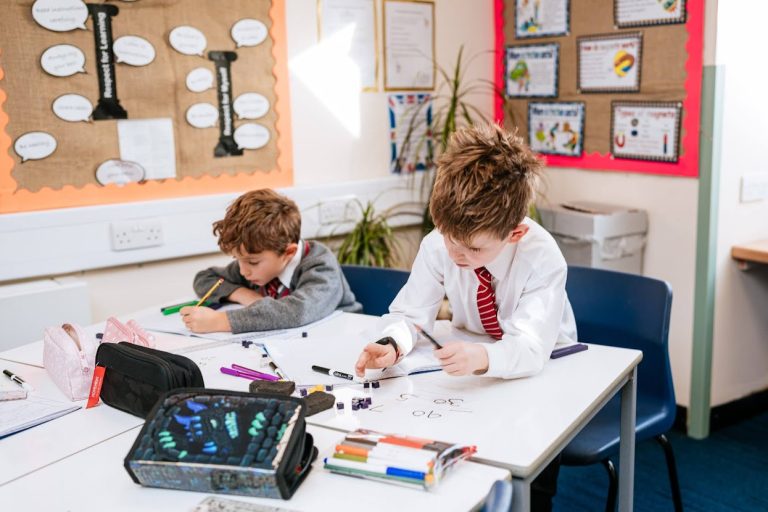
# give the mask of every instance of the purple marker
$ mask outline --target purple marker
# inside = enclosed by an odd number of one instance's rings
[[[588,349],[588,345],[581,343],[576,343],[578,344],[569,345],[552,351],[550,358],[555,359],[586,350]]]
[[[266,373],[265,373],[232,363],[231,367],[239,372],[249,374],[254,376],[260,379],[271,381],[276,381],[281,379],[278,376]]]

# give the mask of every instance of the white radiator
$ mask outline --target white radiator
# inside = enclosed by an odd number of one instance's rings
[[[0,286],[0,352],[23,344],[41,339],[45,327],[66,322],[73,322],[87,325],[91,323],[91,314],[87,284],[83,281],[73,277],[64,277]]]

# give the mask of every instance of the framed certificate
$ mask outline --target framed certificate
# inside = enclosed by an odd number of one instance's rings
[[[388,111],[390,138],[390,172],[398,174],[429,169],[433,157],[432,120],[432,99],[430,94],[424,93],[408,93],[404,94],[388,94]]]
[[[528,102],[528,123],[529,145],[534,151],[544,154],[571,156],[580,156],[583,151],[583,143],[585,108],[584,102]]]
[[[642,45],[642,35],[639,31],[633,33],[586,36],[577,38],[577,89],[582,93],[599,92],[640,92]]]
[[[682,111],[682,104],[678,102],[631,102],[613,101],[612,105],[611,128],[611,153],[616,158],[644,160],[667,162],[677,162],[679,157],[679,140]]]
[[[569,0],[515,0],[515,37],[519,39],[566,35],[570,32]]]
[[[686,23],[686,0],[614,0],[614,20],[617,28],[647,26],[682,23]]]
[[[435,48],[434,5],[433,1],[417,0],[384,0],[383,8],[384,14],[384,88],[388,91],[415,90],[433,90],[435,86]]]
[[[549,43],[547,44],[539,44],[507,46],[505,56],[505,67],[506,95],[510,98],[545,97],[555,98],[558,94],[559,43]]]

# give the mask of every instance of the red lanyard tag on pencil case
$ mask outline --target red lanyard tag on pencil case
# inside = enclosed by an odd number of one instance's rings
[[[106,367],[102,366],[95,366],[92,382],[90,388],[86,409],[91,408],[99,404],[99,399]]]

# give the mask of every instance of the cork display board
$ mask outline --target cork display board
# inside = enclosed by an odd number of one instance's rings
[[[237,191],[259,187],[276,187],[292,185],[291,145],[284,10],[284,0],[141,0],[129,2],[89,3],[78,0],[9,0],[0,11],[0,213],[125,202]]]
[[[698,175],[698,131],[700,112],[703,22],[703,0],[678,0],[684,11],[684,23],[669,23],[645,26],[632,25],[619,28],[614,10],[616,0],[570,0],[568,9],[569,31],[566,35],[538,37],[516,37],[516,7],[519,2],[531,4],[523,0],[496,0],[495,18],[496,26],[496,85],[501,90],[507,90],[507,75],[512,71],[505,69],[505,51],[511,46],[536,44],[543,45],[556,43],[559,47],[559,59],[557,76],[557,95],[546,101],[584,104],[582,152],[573,156],[554,154],[545,156],[548,166],[623,171],[694,177]],[[614,158],[611,152],[613,136],[611,123],[614,105],[620,102],[661,102],[679,105],[682,113],[679,131],[679,145],[674,161],[653,161],[637,159]],[[641,40],[642,48],[637,67],[639,86],[636,90],[586,88],[580,91],[579,82],[585,84],[584,78],[579,76],[580,42],[619,40],[636,36]],[[529,104],[542,100],[508,96],[506,102],[496,101],[496,119],[503,119],[508,128],[515,129],[529,142]],[[627,71],[620,69],[618,59],[616,73]],[[663,140],[672,140],[674,133]]]

